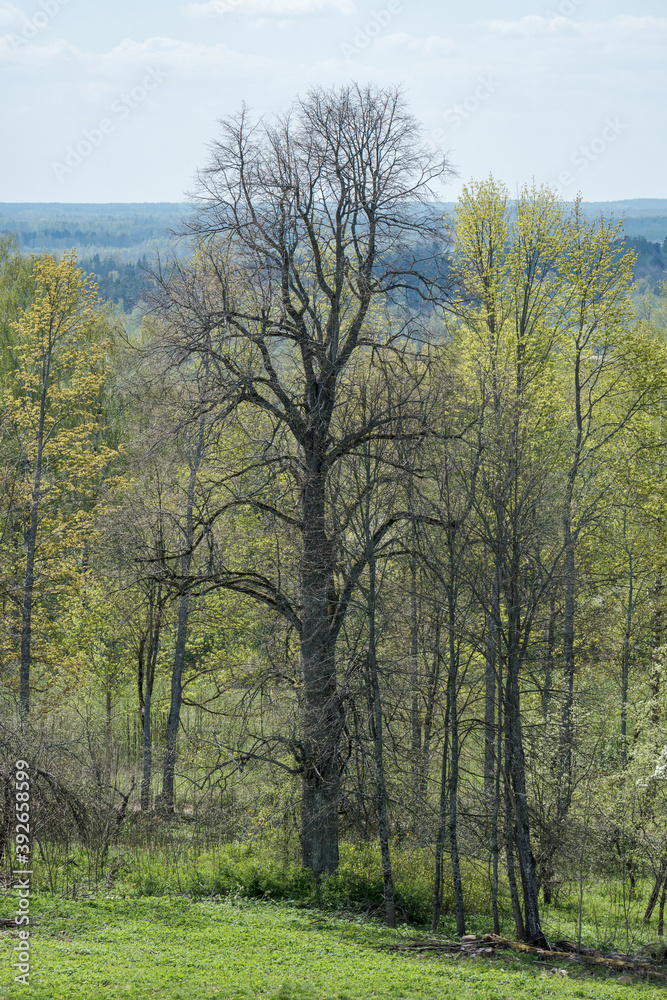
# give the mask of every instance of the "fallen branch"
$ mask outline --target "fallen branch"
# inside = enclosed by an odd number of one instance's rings
[[[507,939],[495,934],[488,934],[478,938],[476,935],[465,935],[460,942],[431,939],[407,941],[385,947],[393,951],[428,952],[436,953],[441,952],[453,954],[458,959],[468,957],[491,957],[497,949],[507,949],[526,954],[532,954],[551,962],[581,963],[621,973],[630,972],[638,976],[649,976],[660,981],[667,982],[667,975],[658,971],[655,967],[645,962],[639,962],[629,956],[615,958],[605,957],[591,949],[577,951],[573,944],[568,950],[546,949]],[[557,942],[562,947],[569,942]]]

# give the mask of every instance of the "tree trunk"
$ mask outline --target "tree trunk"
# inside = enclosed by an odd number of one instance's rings
[[[174,797],[174,781],[178,734],[182,702],[182,676],[186,649],[188,616],[190,595],[186,592],[182,594],[179,601],[178,622],[171,681],[171,691],[170,708],[166,730],[162,793],[162,808],[166,813],[173,814],[175,810]]]
[[[142,734],[142,775],[140,801],[142,811],[147,811],[150,807],[150,787],[152,767],[151,707],[153,679],[149,670],[146,675],[146,689],[144,701],[144,708]]]
[[[567,813],[571,801],[572,789],[573,704],[574,698],[574,674],[575,670],[574,649],[575,579],[575,540],[571,530],[569,509],[564,521],[565,550],[564,581],[563,644],[563,679],[561,713],[560,749],[559,757],[561,786],[559,791],[558,810],[559,818],[561,822]]]
[[[621,701],[621,769],[625,771],[627,764],[627,714],[630,644],[633,608],[633,566],[632,555],[628,551],[629,561],[629,578],[628,601],[626,615],[626,622],[623,639]]]
[[[561,781],[557,806],[559,823],[563,822],[570,806],[572,794],[572,756],[574,732],[573,717],[575,663],[574,648],[575,600],[576,573],[575,554],[577,534],[573,527],[574,490],[580,469],[584,430],[582,410],[581,353],[577,342],[573,375],[575,431],[574,449],[569,471],[562,516],[564,555],[563,663],[563,677],[559,758]]]
[[[649,922],[658,899],[661,887],[667,877],[667,841],[665,843],[653,889],[644,914],[643,920],[644,924]]]
[[[506,698],[505,715],[511,746],[510,776],[512,788],[512,804],[515,816],[515,839],[523,892],[525,937],[528,942],[539,947],[549,947],[540,924],[537,886],[534,859],[531,848],[529,818],[525,777],[525,762],[522,739],[522,732],[519,697],[518,658],[513,650],[508,657],[508,679],[506,687]]]
[[[556,618],[556,602],[555,595],[551,593],[549,601],[549,615],[546,632],[545,641],[545,662],[544,685],[542,692],[542,712],[546,723],[548,716],[552,692],[553,678],[555,638]]]
[[[491,599],[491,613],[488,618],[485,657],[485,709],[484,732],[484,790],[487,802],[491,802],[493,796],[494,778],[496,770],[495,751],[495,722],[496,708],[495,704],[497,657],[497,643],[499,616],[499,604],[498,573],[494,571]]]
[[[37,433],[35,466],[30,495],[31,504],[30,515],[30,523],[26,536],[26,567],[23,592],[20,671],[20,714],[25,718],[29,714],[30,692],[30,676],[32,649],[32,622],[34,583],[34,570],[37,542],[38,520],[41,493],[43,458],[45,438],[46,410],[53,346],[50,336],[47,351],[43,362],[39,418]]]
[[[42,388],[35,469],[31,492],[30,524],[26,536],[26,568],[24,578],[22,610],[20,673],[20,712],[24,718],[29,714],[30,692],[30,677],[32,646],[32,622],[34,583],[34,570],[37,542],[39,506],[40,502],[46,403],[46,383],[47,373]]]
[[[453,591],[453,584],[450,583],[448,598],[448,640],[449,662],[447,693],[451,739],[451,759],[449,775],[449,813],[448,820],[449,842],[453,881],[457,935],[465,935],[465,921],[463,891],[458,843],[458,788],[459,766],[458,703],[458,653],[455,634],[455,597]],[[450,565],[454,562],[451,558]]]
[[[150,807],[150,787],[152,772],[152,744],[151,721],[151,707],[155,673],[160,640],[162,607],[161,602],[161,588],[158,584],[156,593],[151,593],[149,597],[149,614],[148,633],[146,650],[145,683],[143,702],[142,759],[142,775],[140,801],[142,811],[147,811]]]
[[[439,681],[441,655],[440,646],[440,634],[441,630],[439,609],[436,613],[435,638],[432,669],[428,677],[428,686],[426,710],[424,716],[420,766],[421,771],[419,795],[422,802],[426,802],[428,790],[430,755],[433,719],[436,697]]]
[[[175,810],[174,797],[174,780],[178,735],[182,702],[182,677],[185,659],[190,599],[190,594],[187,590],[181,595],[179,602],[177,631],[172,672],[170,708],[166,731],[164,768],[163,773],[162,806],[166,813],[173,814]],[[194,538],[194,522],[193,517],[196,483],[203,455],[205,423],[204,416],[200,415],[197,441],[194,456],[191,456],[186,505],[186,518],[184,542],[184,553],[181,559],[181,577],[186,581],[190,571]]]
[[[113,734],[112,727],[112,692],[108,685],[105,694],[105,734],[106,744],[104,752],[104,780],[107,785],[111,785],[112,757],[113,752],[112,741]]]
[[[505,768],[504,775],[505,807],[505,842],[507,873],[513,916],[518,940],[525,940],[525,930],[522,911],[520,905],[516,880],[514,852],[515,848],[515,813],[510,773],[511,772],[512,742],[509,732],[507,715],[505,712]]]
[[[442,910],[442,904],[444,873],[444,850],[447,831],[448,801],[448,761],[449,739],[449,703],[447,703],[441,767],[439,807],[439,823],[436,839],[433,912],[431,927],[432,933],[437,931]]]
[[[317,880],[324,874],[333,874],[338,866],[338,813],[340,786],[339,757],[338,752],[342,723],[337,691],[335,644],[330,635],[329,614],[329,599],[332,583],[330,547],[325,528],[324,477],[321,470],[315,466],[302,490],[303,542],[301,569],[302,612],[301,627],[300,662],[303,681],[302,780],[303,787],[301,841],[303,865],[313,871]]]
[[[20,675],[20,709],[22,717],[27,717],[30,705],[30,679],[32,636],[32,622],[34,579],[34,567],[36,547],[38,507],[38,495],[33,491],[30,526],[26,535],[26,568],[24,578],[22,612]]]
[[[667,876],[663,882],[662,891],[660,899],[658,918],[657,933],[661,939],[663,937],[664,929],[664,913],[667,896]]]
[[[387,796],[383,752],[383,714],[377,662],[376,637],[376,571],[375,558],[370,537],[370,520],[368,515],[365,522],[369,559],[369,585],[367,609],[368,621],[368,664],[370,677],[371,699],[372,710],[371,714],[378,810],[378,815],[384,892],[385,920],[387,926],[394,928],[396,924],[393,875],[389,845],[389,833],[387,809]]]
[[[659,702],[661,661],[657,651],[664,643],[664,617],[663,596],[664,588],[661,567],[656,574],[653,596],[654,607],[653,618],[653,645],[654,649],[652,659],[650,680],[651,700],[651,710],[650,715],[651,725],[655,727],[660,724],[660,706]]]
[[[495,769],[491,831],[492,869],[492,912],[494,933],[500,934],[500,925],[498,907],[499,869],[500,853],[499,830],[500,806],[501,797],[500,787],[502,768],[503,716],[502,712],[503,700],[503,687],[502,662],[499,656],[497,671],[497,722],[495,752]]]
[[[412,553],[409,562],[410,576],[410,677],[411,699],[411,770],[412,792],[412,820],[411,825],[414,833],[418,835],[418,817],[422,816],[423,806],[420,797],[421,732],[420,717],[419,668],[418,653],[418,605],[417,582],[417,565],[414,553],[417,544],[415,523],[413,518],[410,525]],[[410,482],[408,501],[409,513],[413,514],[413,503],[412,486]]]

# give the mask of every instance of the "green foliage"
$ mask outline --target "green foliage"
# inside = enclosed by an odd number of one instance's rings
[[[338,872],[317,882],[297,862],[301,669],[296,621],[279,621],[275,603],[250,600],[277,585],[300,614],[298,492],[295,449],[264,417],[252,416],[244,402],[227,413],[214,386],[198,382],[205,364],[186,355],[177,374],[164,375],[165,356],[178,349],[154,323],[136,336],[150,351],[112,349],[92,322],[94,291],[69,254],[27,268],[12,240],[0,242],[3,507],[14,519],[2,536],[3,617],[0,647],[6,678],[14,667],[17,643],[16,610],[24,562],[19,449],[31,465],[40,318],[30,304],[50,273],[69,274],[86,303],[91,370],[82,371],[80,344],[72,337],[53,401],[58,433],[49,437],[35,626],[43,640],[37,651],[56,668],[37,676],[36,704],[46,710],[57,698],[63,724],[35,743],[71,747],[74,771],[54,772],[99,820],[103,835],[75,830],[66,807],[40,834],[36,885],[68,897],[109,889],[143,902],[147,896],[223,899],[240,911],[246,900],[291,901],[305,908],[380,917],[385,907],[365,656],[369,615],[358,590],[343,594],[357,559],[362,502],[372,492],[374,526],[396,516],[377,553],[382,583],[377,619],[391,854],[398,920],[425,925],[431,917],[442,760],[451,763],[451,700],[445,676],[450,634],[462,667],[457,679],[461,765],[457,804],[465,910],[469,929],[489,930],[491,827],[488,788],[482,793],[485,679],[494,517],[515,544],[517,589],[502,595],[500,626],[522,600],[525,644],[518,676],[534,854],[561,896],[543,909],[547,934],[577,938],[582,885],[582,938],[589,944],[648,940],[656,925],[641,928],[641,915],[664,852],[667,677],[661,576],[667,563],[663,423],[665,288],[630,305],[631,255],[620,252],[615,227],[562,206],[550,192],[524,188],[515,204],[493,179],[465,189],[454,258],[469,295],[458,301],[451,342],[414,347],[395,337],[396,368],[378,366],[365,346],[343,385],[333,424],[342,437],[370,400],[395,407],[409,432],[402,444],[391,420],[372,448],[378,479],[363,485],[360,458],[369,441],[358,441],[331,481],[331,534],[339,551],[328,596],[332,616],[343,597],[351,604],[336,650],[346,741],[340,819],[343,835]],[[561,778],[557,763],[562,691],[562,518],[568,467],[584,462],[570,501],[577,528],[573,789],[566,829],[553,831]],[[156,809],[179,601],[191,585],[176,782],[176,820],[162,826]],[[138,774],[138,675],[156,607],[147,598],[152,585],[163,588],[152,714],[153,783],[141,816],[131,784]],[[443,616],[446,588],[431,574],[461,516],[461,609],[452,629]],[[186,498],[192,466],[192,413],[206,412],[206,447],[193,489],[192,560],[184,577]],[[589,419],[584,452],[574,438],[572,372],[578,369]],[[299,382],[300,350],[295,340],[276,351],[275,365],[292,390]],[[233,350],[228,363],[251,379],[261,360],[255,341]],[[310,988],[291,972],[269,986],[267,997],[308,996]],[[503,865],[505,816],[500,802],[500,920],[508,930],[510,909]],[[388,315],[382,307],[369,313],[369,335],[387,347]],[[453,884],[446,863],[441,929],[452,930]],[[639,401],[622,433],[609,434],[629,400]],[[112,282],[115,262],[100,256],[90,264]],[[625,647],[631,677],[621,705],[621,657]],[[106,406],[113,415],[115,453],[106,436]],[[551,661],[547,664],[550,596],[553,600]],[[107,365],[114,366],[113,393],[103,387]],[[130,804],[124,819],[115,810],[127,790]],[[240,593],[216,588],[234,577]],[[453,502],[442,518],[445,485]],[[355,586],[368,586],[361,563]],[[509,490],[511,462],[519,469]]]
[[[543,977],[544,964],[503,952],[491,961],[455,961],[447,957],[393,953],[387,948],[410,939],[412,933],[404,928],[392,932],[371,922],[364,925],[269,903],[209,902],[173,898],[149,899],[97,898],[75,902],[34,895],[30,910],[36,921],[31,934],[32,961],[29,987],[12,982],[13,939],[5,933],[0,940],[0,979],[6,1000],[88,1000],[92,996],[103,1000],[168,998],[174,1000],[394,1000],[531,1000],[579,998],[590,1000],[657,1000],[664,992],[662,985],[638,980],[629,987],[577,967],[567,968],[567,975]]]

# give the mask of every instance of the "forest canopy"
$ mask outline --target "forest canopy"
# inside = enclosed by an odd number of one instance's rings
[[[193,212],[180,218],[181,251],[166,245],[148,273],[102,255],[24,253],[26,234],[0,240],[0,670],[3,752],[34,760],[44,819],[37,835],[44,851],[75,842],[96,853],[99,877],[110,877],[111,853],[135,814],[166,827],[199,815],[208,835],[227,842],[265,841],[323,890],[338,873],[344,844],[378,844],[383,914],[391,926],[408,904],[395,875],[409,846],[420,855],[433,928],[451,908],[459,935],[482,907],[498,934],[505,908],[520,939],[547,947],[541,912],[563,883],[589,872],[643,887],[646,922],[657,906],[662,927],[667,881],[665,754],[667,742],[663,421],[666,391],[664,246],[626,237],[620,223],[532,184],[511,195],[495,178],[469,182],[450,212],[435,201],[434,187],[449,175],[449,162],[430,153],[400,90],[354,86],[312,90],[284,115],[256,122],[246,111],[224,121],[199,177]],[[129,333],[108,305],[110,280],[143,304],[141,324]],[[124,220],[95,220],[107,248],[126,239]],[[38,221],[34,237],[66,240],[77,232]],[[131,230],[142,247],[167,209]],[[649,281],[636,285],[641,259]]]

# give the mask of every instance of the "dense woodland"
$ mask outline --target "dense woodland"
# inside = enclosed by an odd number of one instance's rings
[[[422,850],[431,882],[433,929],[450,907],[461,935],[483,882],[494,929],[508,911],[520,939],[545,944],[539,909],[569,880],[599,878],[641,894],[645,920],[663,920],[667,882],[667,559],[665,443],[667,291],[657,270],[639,294],[633,278],[641,242],[624,243],[618,224],[532,185],[514,197],[494,179],[469,183],[447,219],[433,203],[432,186],[447,175],[448,164],[422,149],[417,125],[393,90],[314,90],[283,119],[257,125],[242,115],[225,123],[183,227],[192,255],[157,259],[143,288],[145,319],[129,334],[88,273],[109,277],[103,260],[24,253],[11,235],[0,242],[0,651],[2,778],[7,789],[16,755],[32,761],[37,799],[35,837],[44,865],[59,844],[94,846],[105,877],[126,828],[145,817],[154,830],[200,819],[221,841],[264,841],[324,882],[336,873],[342,843],[378,844],[385,919],[396,924],[395,865],[406,850]],[[10,799],[6,794],[2,841],[10,836]]]
[[[134,329],[145,311],[150,285],[150,262],[157,253],[173,253],[186,258],[190,252],[190,242],[181,233],[184,217],[193,209],[189,204],[119,205],[13,205],[0,203],[0,233],[16,237],[19,249],[25,254],[50,254],[60,257],[64,251],[76,249],[79,266],[98,283],[98,297],[117,306],[125,315],[134,314],[125,324]],[[658,284],[667,278],[667,201],[637,199],[629,202],[607,203],[582,203],[583,212],[589,220],[603,215],[609,219],[622,220],[622,243],[634,250],[633,275],[641,292],[655,291]],[[455,203],[441,203],[442,216],[452,223],[456,208]]]

